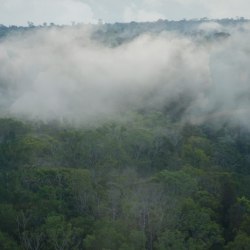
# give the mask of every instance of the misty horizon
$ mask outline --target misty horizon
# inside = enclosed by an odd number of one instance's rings
[[[246,105],[250,105],[248,82],[250,77],[247,67],[250,61],[247,55],[249,44],[250,27],[247,21],[239,22],[235,21],[226,25],[219,21],[198,22],[194,24],[190,21],[185,21],[177,30],[173,30],[166,20],[166,25],[170,30],[157,31],[157,23],[149,29],[148,33],[144,31],[146,24],[135,30],[133,24],[122,27],[115,25],[93,28],[89,26],[77,26],[53,27],[49,29],[30,29],[27,33],[13,32],[2,38],[0,43],[1,87],[4,91],[1,100],[1,114],[5,115],[45,120],[58,119],[65,119],[84,123],[116,116],[123,112],[128,112],[135,109],[151,108],[160,110],[176,103],[177,108],[185,103],[185,108],[182,112],[180,119],[186,121],[197,123],[218,117],[238,123],[242,123],[247,127],[249,111]],[[116,35],[108,36],[112,29],[117,30]]]
[[[229,16],[221,18],[210,18],[203,16],[205,17],[193,18],[186,18],[174,19],[160,18],[153,21],[151,20],[138,21],[138,20],[123,21],[119,21],[107,22],[105,20],[101,18],[97,19],[93,22],[79,22],[72,20],[71,22],[67,23],[62,23],[50,22],[45,20],[40,23],[37,23],[32,20],[28,20],[22,24],[14,23],[10,24],[6,24],[0,23],[0,27],[9,27],[30,28],[37,28],[55,26],[59,27],[76,26],[82,25],[83,26],[94,26],[107,25],[124,24],[124,25],[133,23],[144,24],[150,23],[152,24],[160,22],[170,22],[174,23],[183,22],[205,22],[203,23],[226,21],[234,21],[249,22],[250,18],[242,17],[244,16],[238,17],[240,16],[233,17]]]

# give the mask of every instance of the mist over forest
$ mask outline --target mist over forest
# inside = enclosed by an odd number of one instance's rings
[[[176,21],[160,20],[153,22],[110,23],[59,25],[52,23],[35,26],[31,21],[27,27],[0,25],[0,250],[69,250],[73,249],[94,250],[185,250],[250,249],[250,100],[250,21],[244,18],[232,19],[202,19]]]
[[[2,114],[45,120],[61,119],[85,123],[93,120],[116,116],[122,112],[147,108],[159,110],[167,109],[171,104],[182,111],[180,120],[200,123],[208,119],[217,119],[228,120],[248,126],[249,107],[249,74],[248,70],[249,58],[249,35],[250,23],[245,20],[229,20],[212,21],[185,21],[175,22],[159,21],[155,23],[102,24],[98,25],[53,26],[32,27],[26,28],[2,27],[3,33],[0,46],[1,80],[2,95],[1,102]]]

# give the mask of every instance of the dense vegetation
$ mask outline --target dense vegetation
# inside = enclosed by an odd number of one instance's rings
[[[139,22],[106,24],[98,25],[78,24],[74,24],[73,27],[78,28],[84,27],[84,26],[92,28],[93,32],[92,38],[105,44],[109,46],[118,46],[124,43],[132,40],[142,34],[149,33],[154,34],[158,34],[162,32],[175,32],[179,33],[183,35],[190,36],[194,38],[203,38],[210,39],[225,38],[230,35],[227,31],[228,28],[236,28],[245,24],[249,24],[249,19],[240,18],[236,19],[228,18],[217,20],[212,20],[205,18],[201,19],[187,20],[184,19],[179,21],[163,20],[159,20],[156,22],[147,22],[141,23]],[[8,27],[0,24],[0,39],[8,36],[22,34],[22,33],[54,28],[58,28],[58,29],[67,27],[68,26],[57,25],[53,23],[48,24],[46,23],[36,26],[32,22],[28,22],[28,27],[12,26]],[[224,28],[221,30],[214,30],[208,34],[206,31],[200,29],[200,25],[206,23],[212,23],[215,22],[219,24]]]
[[[183,117],[188,101],[188,93],[184,93],[179,99],[160,107],[140,105],[135,112],[132,108],[116,119],[104,121],[102,116],[95,124],[72,124],[67,121],[40,121],[5,118],[7,112],[2,112],[6,103],[1,100],[0,137],[0,250],[144,250],[204,250],[209,249],[250,250],[250,131],[237,120],[234,124],[226,122],[228,114],[219,112],[214,116],[202,117],[203,124],[192,124],[185,122]],[[113,48],[127,42],[144,33],[160,33],[164,31],[173,31],[192,37],[196,42],[211,41],[228,38],[230,34],[222,30],[207,32],[198,29],[201,23],[214,20],[173,21],[161,20],[154,23],[107,24],[94,26],[91,38]],[[5,41],[12,36],[16,39],[27,32],[53,28],[54,24],[38,26],[29,23],[29,27],[4,26],[0,24],[0,40]],[[224,27],[235,27],[250,21],[243,19],[224,19],[215,21]],[[0,80],[1,97],[12,90],[3,76]],[[236,104],[241,98],[247,110],[249,97],[248,92],[242,91],[242,95],[235,95]],[[248,68],[239,75],[248,86]],[[20,66],[10,67],[9,74]],[[12,56],[11,50],[7,50],[8,58]],[[74,25],[76,29],[82,25]],[[16,96],[14,92],[9,97]],[[64,28],[56,25],[57,29]]]
[[[127,121],[107,123],[89,127],[63,125],[57,122],[46,123],[38,122],[26,122],[5,118],[0,121],[0,250],[26,249],[108,249],[112,250],[169,249],[250,249],[250,192],[249,188],[250,174],[250,133],[243,128],[222,124],[208,123],[204,125],[178,124],[162,112],[135,112]]]

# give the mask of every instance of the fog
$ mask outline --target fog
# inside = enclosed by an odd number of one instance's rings
[[[101,122],[127,112],[144,108],[165,109],[169,104],[186,106],[179,120],[200,123],[213,119],[220,119],[248,126],[250,115],[249,107],[250,103],[250,74],[249,70],[250,60],[250,38],[248,26],[230,30],[230,38],[200,40],[179,34],[166,32],[157,35],[147,34],[142,35],[131,41],[116,47],[109,47],[91,38],[93,30],[86,26],[79,27],[51,28],[32,31],[17,35],[8,36],[0,41],[0,116],[7,116],[48,121],[57,119],[71,121],[83,124],[94,122]],[[220,29],[219,25],[214,22],[211,26],[204,25],[199,28],[210,33],[212,29]]]

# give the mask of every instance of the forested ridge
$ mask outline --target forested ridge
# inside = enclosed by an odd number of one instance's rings
[[[52,23],[35,26],[29,21],[29,27],[5,26],[0,24],[0,250],[204,250],[250,250],[250,182],[249,79],[250,37],[249,20],[239,19],[172,21],[162,20],[152,23],[119,23],[111,24],[59,26]]]
[[[82,27],[90,27],[93,31],[92,38],[109,46],[118,46],[126,42],[128,42],[143,34],[152,34],[156,35],[162,32],[176,32],[180,34],[192,37],[204,37],[209,40],[214,39],[225,38],[231,34],[227,33],[229,28],[236,28],[240,26],[249,24],[249,20],[242,18],[235,19],[231,18],[217,19],[212,19],[203,18],[199,19],[187,20],[185,19],[177,21],[171,20],[159,20],[156,22],[145,22],[115,23],[103,23],[96,25],[76,23],[73,23],[71,27],[78,29]],[[0,39],[14,35],[19,35],[36,31],[47,30],[58,28],[59,29],[63,29],[71,26],[59,25],[52,23],[44,23],[40,25],[36,25],[29,21],[25,27],[12,25],[10,26],[0,25]],[[209,34],[199,27],[204,24],[208,24],[218,23],[223,29],[220,28],[212,30]]]
[[[28,122],[5,118],[0,119],[0,194],[0,249],[135,249],[250,249],[250,194],[249,189],[250,171],[249,167],[250,133],[243,128],[225,124],[215,125],[212,121],[202,125],[181,124],[172,120],[162,112],[136,112],[127,121],[109,122],[91,127],[67,126],[55,121],[50,123],[36,122]]]

